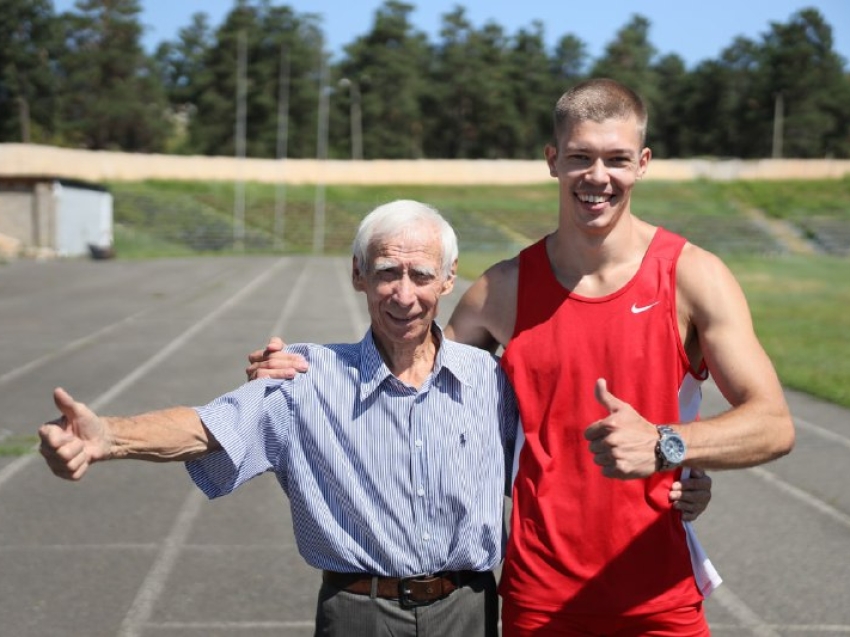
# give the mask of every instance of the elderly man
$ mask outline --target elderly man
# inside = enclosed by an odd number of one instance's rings
[[[435,321],[440,297],[453,289],[458,247],[453,230],[435,210],[414,201],[397,201],[377,208],[362,221],[353,245],[353,286],[366,295],[372,324],[362,341],[354,344],[292,346],[310,363],[310,372],[288,381],[256,380],[199,408],[176,407],[128,418],[98,416],[58,387],[53,396],[62,418],[40,427],[41,451],[55,474],[78,481],[94,462],[122,458],[186,461],[190,476],[209,497],[223,496],[258,474],[273,471],[289,499],[298,548],[309,564],[324,572],[316,613],[316,635],[379,635],[466,636],[497,634],[498,602],[493,571],[503,557],[503,497],[518,421],[514,395],[495,357],[484,351],[445,340]]]

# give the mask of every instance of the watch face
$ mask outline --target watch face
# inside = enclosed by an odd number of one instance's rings
[[[683,440],[678,436],[668,436],[663,437],[660,443],[662,453],[667,462],[671,464],[679,464],[684,460],[685,454],[685,445]]]

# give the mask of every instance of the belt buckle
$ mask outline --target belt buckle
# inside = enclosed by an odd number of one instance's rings
[[[399,579],[398,588],[398,596],[400,607],[407,609],[416,608],[430,605],[435,601],[442,598],[442,585],[438,576],[422,574]],[[428,599],[415,599],[412,597],[415,593],[410,585],[413,582],[426,586],[425,592],[429,594],[435,593],[435,596]],[[434,588],[427,587],[428,583],[432,583]],[[441,586],[439,592],[435,591],[437,586]]]

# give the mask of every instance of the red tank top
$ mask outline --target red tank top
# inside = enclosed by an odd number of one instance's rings
[[[661,611],[703,600],[695,582],[681,518],[668,502],[669,489],[679,472],[657,473],[646,479],[623,481],[604,477],[593,459],[583,435],[587,426],[607,413],[594,397],[595,380],[606,377],[609,390],[655,424],[692,420],[696,414],[679,409],[683,386],[689,393],[687,411],[695,412],[700,393],[679,336],[675,295],[675,266],[686,240],[659,227],[635,276],[617,292],[600,298],[583,298],[562,287],[554,276],[543,239],[520,253],[516,328],[501,360],[518,396],[524,438],[514,482],[511,533],[499,591],[515,604],[536,610],[629,615]]]

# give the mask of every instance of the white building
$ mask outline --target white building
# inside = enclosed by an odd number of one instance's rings
[[[17,246],[18,254],[48,253],[66,257],[89,255],[99,259],[112,255],[113,233],[113,197],[105,188],[92,183],[47,177],[7,176],[0,178],[0,236],[9,251],[9,246]]]

